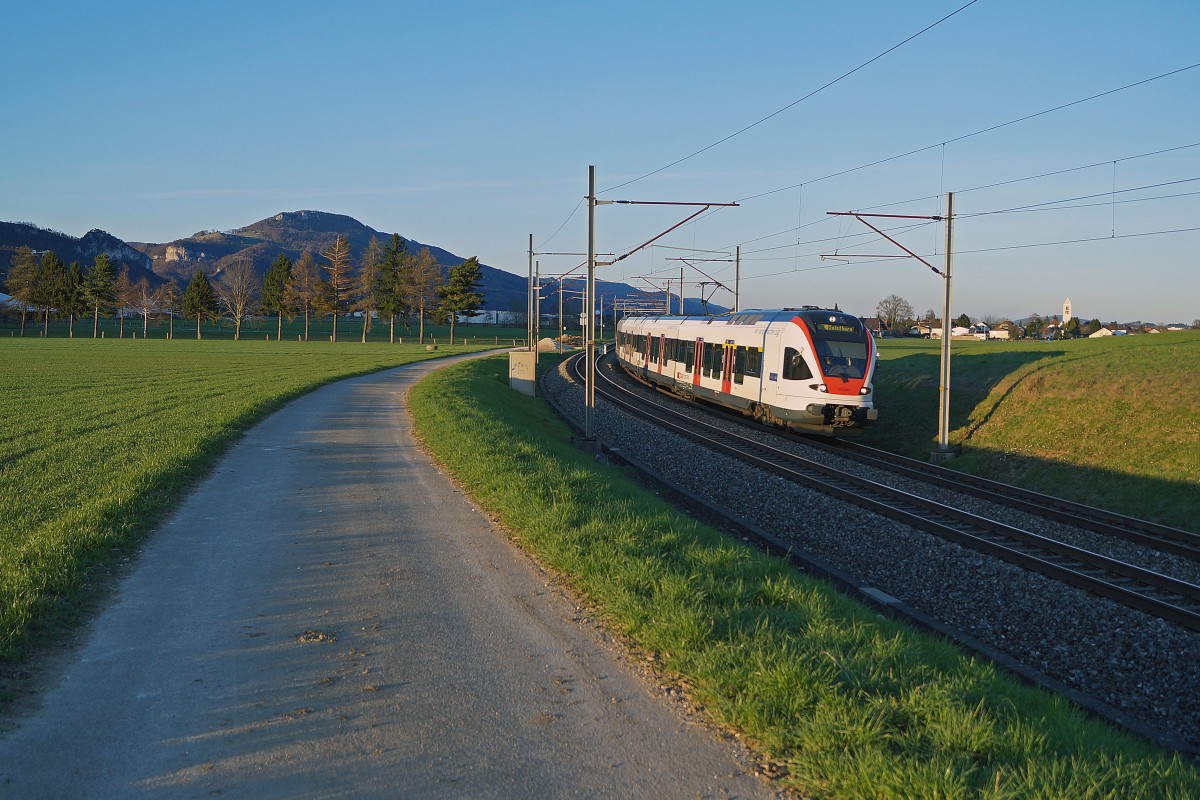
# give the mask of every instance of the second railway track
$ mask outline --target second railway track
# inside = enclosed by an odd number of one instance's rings
[[[763,442],[759,437],[744,436],[692,416],[682,419],[669,405],[679,401],[653,402],[642,391],[631,391],[605,369],[598,369],[595,391],[605,400],[665,428],[769,472],[889,518],[1171,622],[1192,631],[1200,631],[1200,586],[1148,569],[892,487]],[[969,492],[1059,521],[1065,521],[1194,558],[1198,549],[1190,534],[1068,503],[1054,504],[1001,490],[1015,487],[980,480],[970,481]],[[884,465],[907,472],[909,477],[944,484],[960,474],[946,470],[929,474],[913,462]]]

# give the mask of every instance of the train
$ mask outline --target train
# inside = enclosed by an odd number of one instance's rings
[[[706,401],[736,410],[763,423],[804,432],[832,434],[863,427],[877,419],[872,386],[877,360],[875,341],[858,317],[835,309],[807,306],[768,310],[744,310],[721,316],[627,316],[618,321],[615,338],[616,356],[623,368],[635,377],[690,399]]]

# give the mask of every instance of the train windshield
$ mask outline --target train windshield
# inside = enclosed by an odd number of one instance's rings
[[[864,377],[868,368],[869,349],[865,331],[857,319],[839,314],[801,314],[812,336],[818,362],[824,375],[829,378],[838,377],[860,379]]]

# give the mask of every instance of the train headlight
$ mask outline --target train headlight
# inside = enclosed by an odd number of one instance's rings
[[[816,387],[818,392],[828,392],[827,386],[823,383],[821,383]]]
[[[871,393],[873,387],[867,386],[862,386],[859,391],[860,395],[867,395]]]

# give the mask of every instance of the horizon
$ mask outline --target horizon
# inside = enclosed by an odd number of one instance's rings
[[[1190,320],[1200,317],[1200,276],[1194,257],[1200,234],[1200,78],[1192,32],[1200,27],[1200,5],[1174,0],[1136,7],[959,0],[903,6],[878,1],[839,9],[773,2],[742,11],[706,5],[613,3],[598,11],[548,3],[507,9],[470,3],[447,8],[407,8],[369,1],[344,10],[308,2],[243,6],[220,2],[207,14],[121,2],[99,7],[76,2],[14,8],[0,48],[5,107],[20,110],[4,133],[13,161],[0,177],[0,216],[76,236],[98,228],[128,242],[165,243],[204,230],[230,231],[287,210],[327,210],[524,276],[530,232],[539,251],[585,250],[587,166],[594,163],[601,199],[741,204],[709,213],[596,277],[638,286],[638,276],[678,276],[680,256],[719,257],[742,245],[743,305],[838,305],[868,312],[891,293],[919,308],[941,308],[941,281],[917,261],[880,258],[900,252],[854,220],[826,215],[849,210],[936,217],[955,191],[954,313],[998,317],[1000,309],[1055,307],[1064,295],[1108,318]],[[596,213],[598,251],[622,253],[684,219],[684,209],[603,205]],[[889,233],[935,265],[944,259],[945,230],[941,223],[892,220]],[[730,263],[697,264],[688,294],[705,273],[730,285]],[[191,45],[157,58],[154,45],[172,41],[184,29]],[[28,31],[54,31],[55,59],[44,58],[43,38]],[[576,266],[547,255],[544,274]],[[114,43],[96,60],[95,41]]]

